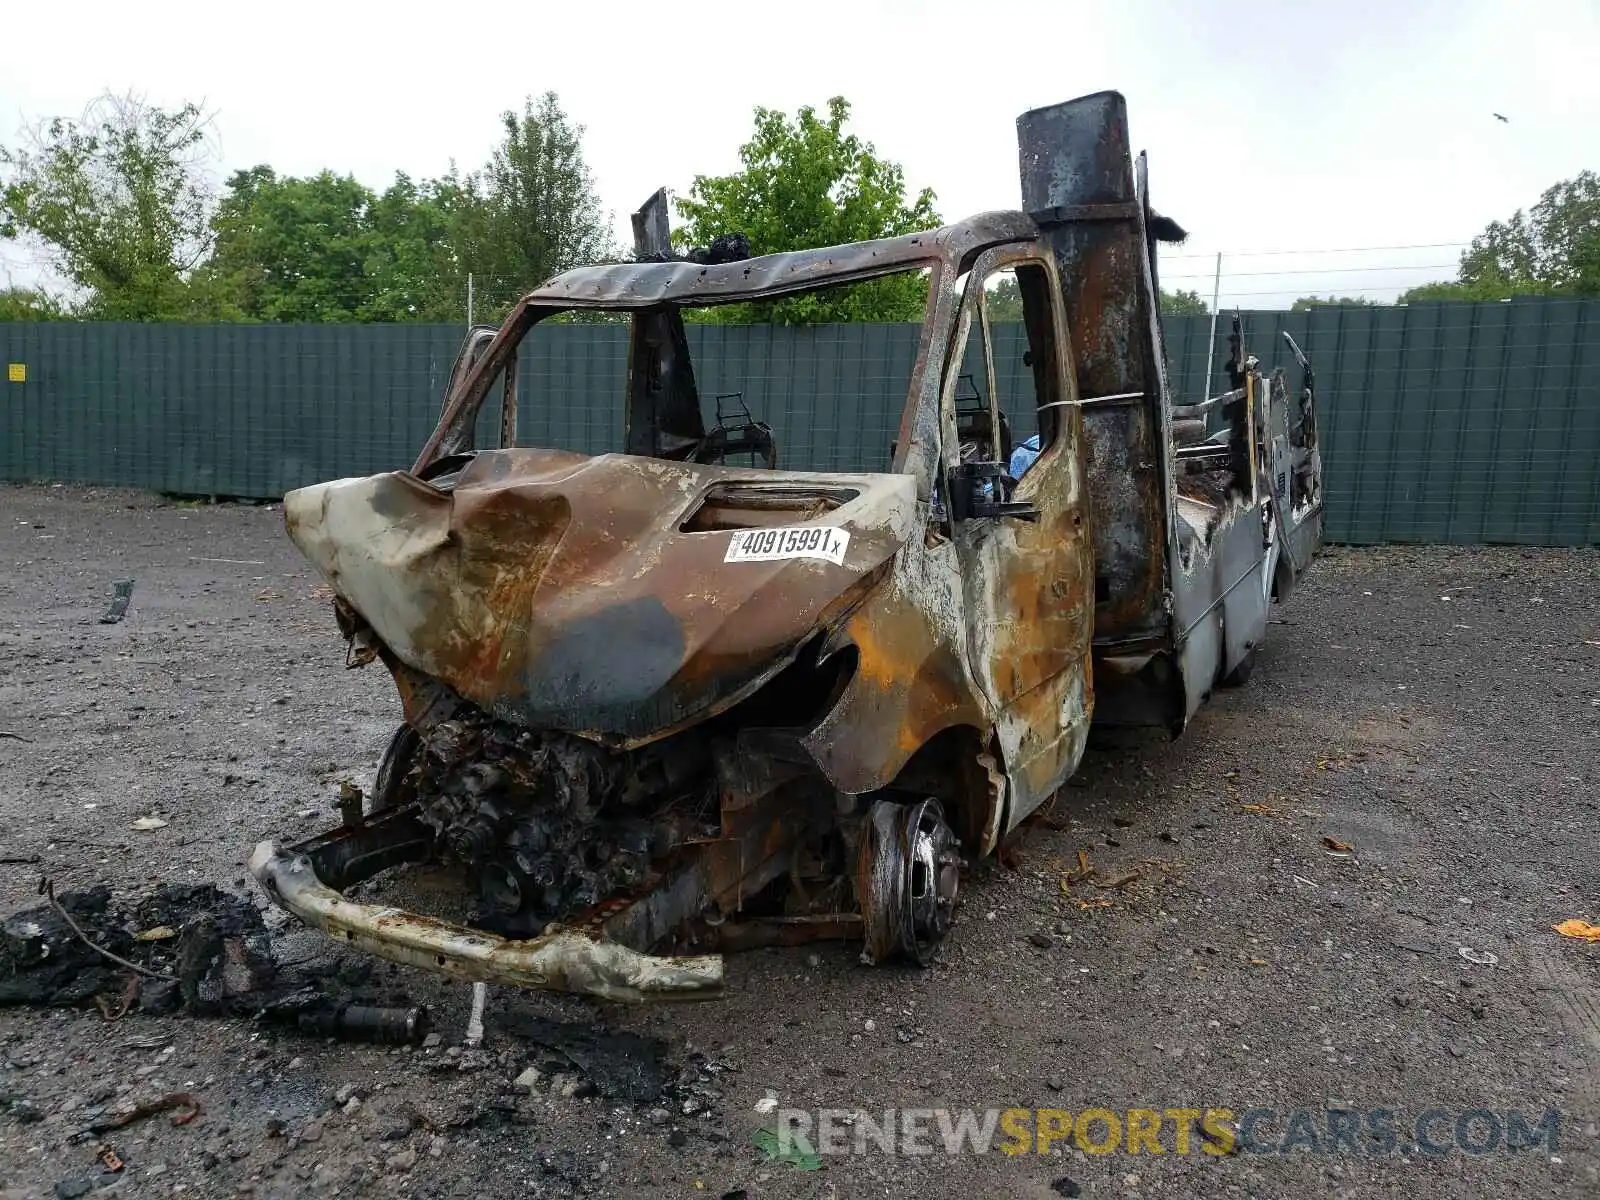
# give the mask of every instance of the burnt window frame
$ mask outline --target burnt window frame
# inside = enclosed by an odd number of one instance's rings
[[[509,371],[508,385],[514,388],[517,357],[522,343],[536,324],[568,312],[605,312],[629,316],[631,361],[635,332],[649,319],[666,313],[681,317],[682,309],[724,307],[817,292],[900,275],[923,274],[928,281],[928,293],[919,324],[917,351],[902,406],[902,424],[922,399],[923,366],[933,332],[946,310],[940,284],[949,262],[935,254],[924,259],[905,261],[878,269],[845,273],[836,278],[812,281],[803,286],[775,288],[759,292],[718,295],[711,303],[687,304],[672,301],[651,304],[589,303],[555,303],[532,294],[521,298],[483,350],[464,370],[458,368],[437,423],[409,472],[421,476],[430,464],[447,457],[474,452],[475,428],[494,382]],[[925,494],[929,484],[921,480],[918,460],[907,447],[897,450],[888,469],[868,474],[910,474],[919,478],[918,495]],[[502,409],[501,433],[515,435],[515,393],[509,424]],[[630,395],[624,395],[624,406],[632,404]]]
[[[1040,454],[1017,488],[1018,495],[1031,494],[1035,486],[1028,483],[1041,469],[1054,469],[1062,443],[1074,440],[1061,436],[1072,424],[1070,413],[1078,407],[1075,375],[1065,367],[1070,345],[1055,263],[1048,250],[1036,244],[993,246],[981,252],[957,281],[961,296],[942,371],[939,395],[942,442],[940,457],[941,473],[947,473],[959,463],[959,440],[956,435],[955,392],[961,378],[974,311],[981,323],[992,430],[998,435],[1000,408],[994,385],[993,348],[987,282],[997,271],[1008,268],[1014,271],[1023,305],[1023,320],[1034,380],[1035,419],[1041,442]]]

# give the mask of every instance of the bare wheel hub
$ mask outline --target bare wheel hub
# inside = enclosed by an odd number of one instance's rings
[[[928,799],[909,805],[879,800],[870,812],[858,863],[858,888],[866,935],[863,960],[872,965],[900,958],[926,965],[951,928],[958,890],[961,863],[957,840],[936,800]]]

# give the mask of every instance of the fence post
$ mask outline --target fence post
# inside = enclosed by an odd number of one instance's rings
[[[1220,281],[1222,254],[1218,252],[1216,259],[1213,294],[1208,338],[1206,366],[1201,386],[1201,391],[1197,399],[1201,404],[1210,398],[1218,310],[1220,295]]]

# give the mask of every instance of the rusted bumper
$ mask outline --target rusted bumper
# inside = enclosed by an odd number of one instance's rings
[[[388,960],[464,980],[585,995],[616,1002],[649,1003],[714,999],[723,993],[723,963],[720,956],[661,957],[644,954],[616,942],[592,938],[577,930],[554,930],[532,940],[510,940],[387,906],[349,901],[320,877],[310,854],[283,849],[266,840],[256,846],[249,863],[252,874],[278,904],[310,926],[342,942]]]

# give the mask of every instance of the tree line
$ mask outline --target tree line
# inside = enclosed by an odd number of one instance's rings
[[[499,115],[499,141],[481,167],[420,180],[399,172],[381,191],[333,170],[293,177],[264,164],[235,171],[214,188],[213,117],[196,103],[165,109],[134,96],[102,95],[79,118],[43,120],[0,149],[0,236],[32,245],[65,288],[0,287],[0,320],[340,322],[460,321],[472,278],[476,317],[496,321],[523,291],[569,267],[629,257],[615,242],[584,156],[582,128],[549,91]],[[910,196],[902,168],[849,128],[850,105],[836,96],[820,111],[807,105],[794,114],[758,107],[736,171],[724,176],[698,175],[674,201],[680,223],[673,236],[687,245],[707,245],[719,235],[742,231],[757,254],[890,236],[935,226],[941,221],[931,189]],[[1414,288],[1400,300],[1497,299],[1512,295],[1600,295],[1600,177],[1586,171],[1549,189],[1529,211],[1491,224],[1462,255],[1457,280]],[[798,322],[917,320],[926,283],[913,275],[767,305],[708,310],[705,320]],[[1167,313],[1205,313],[1208,307],[1196,291],[1162,293]],[[1305,296],[1294,309],[1359,300]],[[1002,293],[993,298],[1001,320],[1020,298]]]
[[[15,287],[0,289],[0,320],[344,322],[459,321],[465,314],[470,276],[476,319],[497,321],[521,293],[567,268],[632,256],[614,244],[610,214],[603,211],[583,151],[583,132],[550,91],[501,116],[498,143],[482,167],[419,180],[400,173],[381,191],[334,171],[289,177],[264,164],[233,172],[218,191],[208,181],[213,160],[212,117],[195,103],[168,110],[131,96],[102,95],[79,118],[40,122],[15,145],[0,147],[0,236],[30,243],[67,287],[61,292]],[[744,232],[755,254],[891,236],[939,224],[932,191],[909,196],[902,168],[848,129],[849,104],[836,96],[821,113],[809,106],[792,115],[759,107],[737,173],[697,177],[676,202],[680,223],[673,236],[687,245],[707,245],[721,233]],[[709,312],[706,320],[917,320],[924,294],[920,280],[896,278],[821,297]]]
[[[1547,189],[1527,213],[1519,209],[1508,220],[1492,222],[1460,255],[1456,280],[1419,285],[1402,293],[1396,303],[1407,304],[1431,301],[1497,301],[1522,296],[1546,296],[1576,298],[1600,296],[1600,174],[1588,169]],[[1291,307],[1293,312],[1328,306],[1374,305],[1368,298],[1331,296],[1301,297]]]
[[[0,234],[30,242],[68,287],[63,294],[13,287],[0,295],[0,316],[142,321],[429,321],[461,319],[469,272],[482,283],[484,312],[507,307],[519,284],[612,255],[609,230],[582,153],[582,128],[573,124],[552,92],[501,115],[501,140],[482,168],[417,181],[401,172],[381,191],[332,170],[296,178],[264,164],[233,172],[217,192],[209,181],[214,158],[210,116],[194,103],[167,110],[128,96],[102,95],[79,120],[53,119],[34,128],[15,146],[0,147]]]

